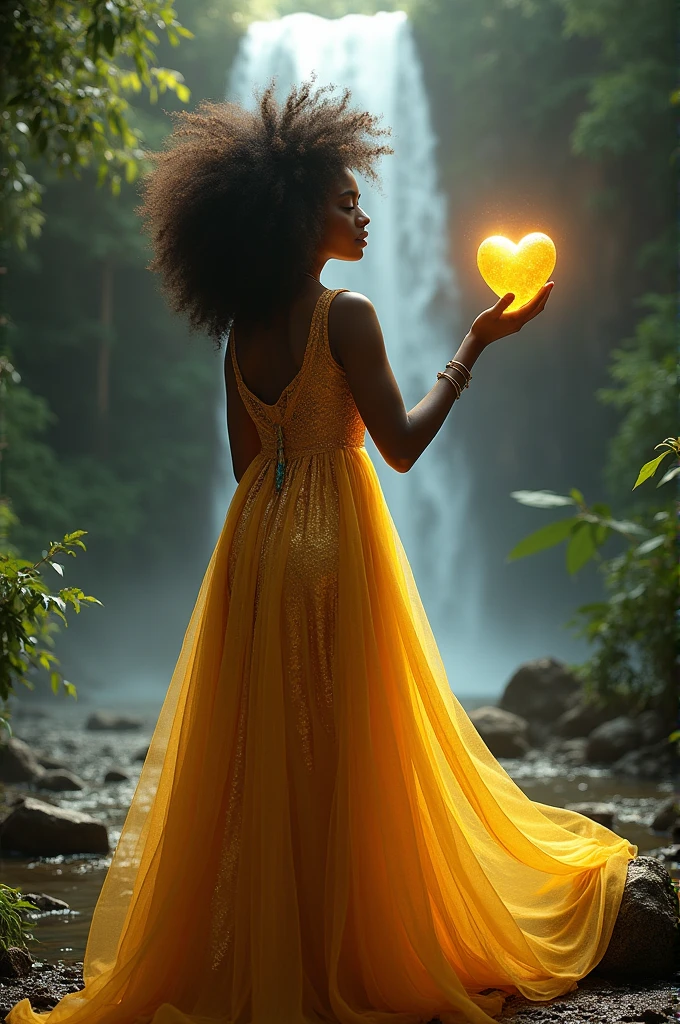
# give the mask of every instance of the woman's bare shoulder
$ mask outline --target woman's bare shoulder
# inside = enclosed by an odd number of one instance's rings
[[[360,352],[366,355],[372,350],[382,349],[384,343],[376,311],[370,299],[360,292],[346,291],[338,294],[331,304],[328,323],[330,348],[335,357],[343,366]]]

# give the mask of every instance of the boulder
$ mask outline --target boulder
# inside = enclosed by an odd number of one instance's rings
[[[71,809],[57,807],[33,797],[26,797],[22,802],[15,806],[0,824],[0,850],[32,856],[53,856],[61,854],[94,853],[109,853],[108,829],[102,823],[85,813]]]
[[[626,716],[620,716],[599,726],[588,736],[586,749],[588,760],[592,762],[611,764],[641,744],[641,731],[636,721]]]
[[[138,718],[110,712],[102,711],[98,711],[90,714],[86,722],[85,729],[98,731],[107,730],[115,730],[119,731],[140,729],[143,725],[143,721]]]
[[[27,977],[30,974],[33,962],[30,954],[27,950],[17,947],[10,946],[5,950],[0,950],[0,978],[11,979]]]
[[[602,825],[613,831],[616,817],[616,810],[614,805],[600,802],[582,802],[578,803],[567,804],[566,809],[574,811]]]
[[[560,715],[555,724],[555,732],[566,739],[585,738],[596,728],[620,714],[620,710],[611,706],[605,706],[586,701],[582,696],[574,704]]]
[[[540,658],[522,664],[509,680],[498,705],[504,710],[520,716],[530,722],[545,725],[554,723],[572,705],[576,695],[581,691],[581,683],[565,664],[553,658]]]
[[[642,738],[642,744],[646,746],[654,744],[667,737],[672,731],[672,725],[666,722],[660,713],[656,710],[650,709],[639,714],[635,720],[640,730]]]
[[[79,791],[85,788],[85,783],[79,776],[64,768],[53,769],[45,770],[37,782],[39,788],[56,792],[69,791]]]
[[[673,796],[662,803],[658,809],[651,826],[652,830],[658,832],[670,832],[676,822],[680,820],[680,801],[677,797]]]
[[[113,768],[107,771],[104,778],[105,783],[124,781],[128,781],[130,777],[128,773],[121,769]]]
[[[613,977],[628,978],[632,977],[659,978],[669,977],[677,970],[680,932],[678,918],[678,901],[670,876],[665,868],[655,859],[643,856],[631,861],[628,866],[628,873],[620,908],[607,950],[597,968],[597,972]]]
[[[22,898],[30,901],[35,904],[40,913],[59,912],[70,911],[69,905],[65,902],[61,900],[43,893],[22,893]],[[35,913],[35,911],[31,911],[28,913]]]
[[[528,733],[528,724],[524,718],[494,706],[483,706],[472,711],[469,717],[491,752],[496,757],[513,758],[522,757],[529,750]]]
[[[567,764],[574,766],[581,766],[587,764],[587,757],[586,750],[587,740],[583,737],[566,740],[561,745],[561,753]]]
[[[46,769],[60,769],[68,767],[63,762],[43,755],[38,757],[38,761],[41,766]]]
[[[677,769],[677,756],[674,751],[673,746],[665,739],[656,744],[633,750],[621,757],[612,764],[611,769],[614,774],[635,778],[654,779],[669,779]]]
[[[9,784],[26,782],[30,783],[35,781],[42,775],[43,770],[31,748],[23,741],[15,737],[11,737],[0,746],[0,782]]]

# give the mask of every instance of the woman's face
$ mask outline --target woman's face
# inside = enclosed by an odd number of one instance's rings
[[[320,253],[323,259],[337,259],[347,261],[353,261],[361,259],[367,243],[367,229],[370,219],[358,204],[359,197],[358,186],[353,173],[348,168],[343,171],[331,193],[326,210],[325,232],[320,247]]]

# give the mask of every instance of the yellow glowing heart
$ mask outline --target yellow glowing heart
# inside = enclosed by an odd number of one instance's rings
[[[530,300],[549,279],[556,263],[556,248],[550,237],[540,231],[525,235],[517,245],[501,235],[487,237],[479,247],[477,255],[478,267],[483,279],[499,297],[511,292],[516,296],[506,310],[511,311],[520,307]]]

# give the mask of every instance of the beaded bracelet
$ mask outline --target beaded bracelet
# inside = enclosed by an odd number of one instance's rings
[[[445,371],[438,371],[437,374],[437,379],[444,377],[449,380],[456,390],[456,399],[460,398],[462,391],[460,384],[449,374]]]
[[[455,370],[460,373],[462,372],[466,382],[463,387],[468,387],[472,377],[472,372],[459,361],[451,358],[446,364],[446,367]],[[462,369],[458,369],[459,366]]]

